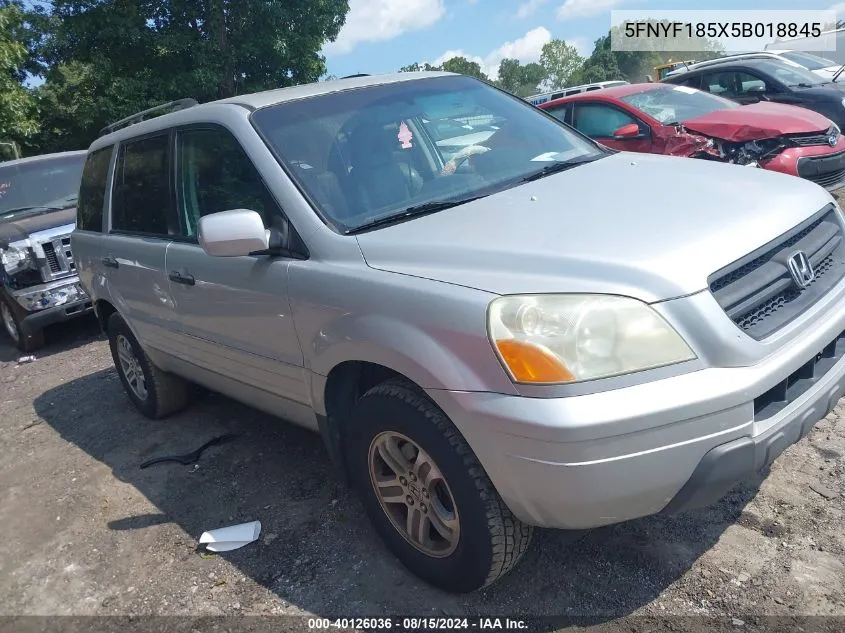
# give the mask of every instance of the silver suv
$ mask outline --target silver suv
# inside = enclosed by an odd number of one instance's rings
[[[727,164],[609,151],[525,102],[472,78],[444,73],[410,73],[304,85],[205,104],[171,103],[166,114],[144,113],[112,127],[91,145],[86,173],[103,174],[99,186],[82,190],[81,215],[72,242],[83,285],[93,300],[127,394],[144,415],[159,419],[187,405],[190,382],[199,384],[319,432],[339,472],[355,487],[375,528],[395,555],[417,575],[449,591],[471,591],[499,579],[524,555],[535,527],[583,529],[710,504],[771,462],[831,410],[845,389],[845,234],[842,213],[825,189],[801,179]],[[444,158],[430,130],[449,120],[468,131],[476,121],[494,132]]]

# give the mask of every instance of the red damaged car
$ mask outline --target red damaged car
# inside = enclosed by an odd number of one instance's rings
[[[763,168],[806,178],[832,191],[845,186],[845,139],[836,125],[821,114],[796,106],[767,102],[744,105],[692,88],[667,84],[635,84],[584,93],[547,102],[537,106],[606,146],[621,150],[707,159]]]

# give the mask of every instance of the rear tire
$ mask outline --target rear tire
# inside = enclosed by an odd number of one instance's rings
[[[182,409],[189,403],[189,383],[180,377],[163,371],[154,365],[142,348],[124,320],[117,312],[109,317],[107,329],[112,357],[119,376],[128,396],[142,414],[151,419],[161,419]]]
[[[5,298],[0,298],[0,321],[6,334],[20,351],[27,353],[34,351],[43,347],[45,343],[45,338],[42,330],[38,330],[27,335],[23,331],[20,321],[12,307]]]
[[[433,585],[450,592],[465,593],[490,585],[502,577],[518,563],[530,544],[534,528],[519,521],[505,505],[466,441],[438,407],[411,385],[391,381],[372,388],[356,403],[347,438],[347,457],[352,481],[375,528],[388,547],[410,571]]]

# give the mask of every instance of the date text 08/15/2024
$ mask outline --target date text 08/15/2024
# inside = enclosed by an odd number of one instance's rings
[[[388,631],[392,630],[407,631],[486,630],[524,630],[528,628],[528,624],[524,620],[498,617],[457,618],[441,617],[416,617],[382,618],[308,618],[308,628],[312,630],[351,630]]]

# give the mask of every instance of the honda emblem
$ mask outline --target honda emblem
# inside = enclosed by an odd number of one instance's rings
[[[815,272],[806,254],[802,251],[798,251],[791,255],[787,261],[789,271],[794,281],[798,287],[802,289],[808,287],[815,278]]]

